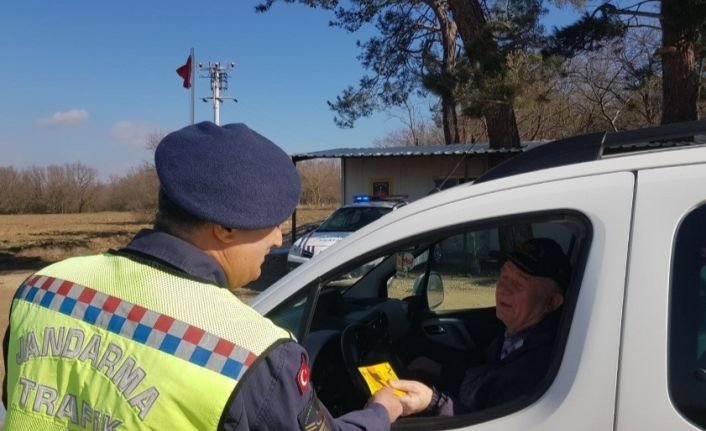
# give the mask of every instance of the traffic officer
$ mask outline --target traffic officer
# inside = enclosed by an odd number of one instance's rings
[[[279,225],[290,215],[299,199],[300,183],[293,163],[279,147],[241,123],[221,127],[205,121],[168,134],[156,148],[155,163],[160,182],[159,207],[153,230],[141,230],[125,248],[93,256],[71,258],[44,268],[23,282],[14,298],[4,346],[6,370],[6,426],[8,430],[121,429],[331,430],[386,430],[403,411],[399,401],[388,388],[375,394],[365,408],[334,419],[319,401],[311,384],[308,353],[286,332],[241,302],[230,292],[258,278],[266,253],[283,242]]]

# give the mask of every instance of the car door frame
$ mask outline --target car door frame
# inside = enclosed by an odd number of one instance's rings
[[[561,361],[556,364],[556,375],[543,393],[485,411],[457,417],[401,419],[393,428],[423,430],[460,429],[494,430],[509,429],[538,430],[564,430],[569,422],[578,430],[613,429],[614,420],[615,394],[621,317],[635,178],[633,172],[624,171],[542,181],[529,175],[499,180],[441,193],[424,199],[425,205],[421,210],[413,203],[395,211],[396,217],[374,223],[336,245],[336,249],[321,255],[318,260],[300,268],[281,281],[281,285],[302,286],[298,288],[314,289],[320,286],[319,281],[334,277],[340,268],[363,263],[398,244],[407,243],[416,236],[467,224],[475,220],[489,220],[543,211],[576,211],[589,218],[593,232],[593,238]],[[291,291],[273,292],[262,295],[257,305],[264,313],[278,305]],[[591,367],[579,366],[589,362]],[[532,184],[521,184],[522,179]]]
[[[619,407],[615,430],[654,429],[685,430],[697,430],[701,429],[682,416],[672,403],[668,389],[668,324],[670,317],[670,300],[672,260],[677,232],[682,220],[695,208],[706,203],[706,195],[700,186],[706,182],[706,163],[648,169],[638,172],[635,203],[635,214],[630,251],[629,272],[625,301],[626,309],[622,333],[618,394],[616,402]]]

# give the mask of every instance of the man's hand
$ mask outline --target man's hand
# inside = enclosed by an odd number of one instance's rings
[[[386,409],[391,423],[395,421],[402,413],[403,409],[401,402],[390,388],[384,387],[373,395],[373,396],[369,401],[369,403],[377,403],[382,405]]]
[[[402,405],[402,415],[404,416],[420,412],[426,409],[429,405],[431,401],[433,392],[432,389],[420,382],[411,380],[391,380],[389,383],[391,387],[405,392],[406,394],[398,398]]]

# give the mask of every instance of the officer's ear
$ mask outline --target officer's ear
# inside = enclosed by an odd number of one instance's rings
[[[237,234],[237,229],[231,228],[216,224],[212,224],[211,228],[214,236],[222,243],[230,244],[235,241],[235,238]]]

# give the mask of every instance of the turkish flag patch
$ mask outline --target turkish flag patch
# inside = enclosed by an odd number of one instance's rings
[[[310,377],[310,370],[306,356],[302,353],[300,368],[297,374],[296,378],[298,387],[301,394],[303,394],[307,391],[309,387]]]

